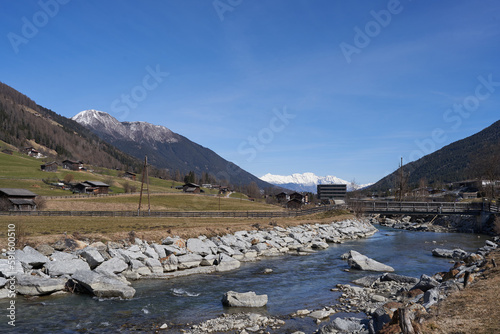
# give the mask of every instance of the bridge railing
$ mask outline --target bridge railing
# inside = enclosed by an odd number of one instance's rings
[[[469,202],[465,203],[457,202],[404,202],[382,201],[350,201],[346,204],[351,208],[355,208],[358,210],[362,210],[365,212],[372,212],[376,213],[381,212],[421,213],[463,213],[472,212],[476,213],[483,210],[483,203],[473,203]]]

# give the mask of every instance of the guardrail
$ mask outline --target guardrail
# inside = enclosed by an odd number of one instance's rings
[[[272,218],[295,217],[307,215],[331,210],[339,208],[339,206],[323,206],[302,210],[272,211],[154,211],[148,212],[143,210],[139,213],[136,211],[1,211],[0,215],[15,216],[46,216],[93,217],[146,217],[169,218]]]

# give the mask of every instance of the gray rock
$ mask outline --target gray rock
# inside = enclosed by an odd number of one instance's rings
[[[423,306],[427,309],[431,306],[439,302],[439,288],[435,287],[437,288],[433,288],[426,291],[424,295],[424,303],[421,305]]]
[[[233,270],[238,268],[241,266],[241,262],[223,253],[222,253],[218,255],[218,258],[214,264],[216,264],[216,270],[217,272],[221,272]]]
[[[14,261],[14,265],[15,266],[11,267],[11,263],[8,262],[11,260],[5,259],[0,259],[0,274],[5,277],[10,277],[17,274],[23,274],[24,270],[22,265],[20,261],[16,260]]]
[[[77,259],[73,259],[64,261],[50,261],[45,267],[48,273],[51,277],[55,277],[65,275],[73,275],[76,271],[83,270],[90,270],[88,263],[78,257]]]
[[[51,260],[54,261],[67,261],[71,260],[78,259],[78,256],[74,254],[65,252],[55,251],[50,257]]]
[[[493,249],[496,249],[498,247],[497,243],[494,242],[489,240],[486,240],[485,244]]]
[[[127,299],[133,298],[135,290],[122,281],[115,277],[89,270],[87,271],[78,271],[72,276],[72,280],[76,282],[80,286],[90,293],[100,298],[110,298],[117,297]]]
[[[165,247],[164,249],[163,245],[159,245],[154,243],[150,246],[156,251],[157,255],[158,253],[159,259],[166,257]]]
[[[336,318],[327,325],[320,329],[318,333],[322,334],[347,333],[368,333],[368,330],[366,330],[362,323],[362,319],[356,318]]]
[[[167,257],[161,259],[161,263],[163,267],[164,272],[169,272],[174,271],[178,269],[178,258],[173,254],[172,254]]]
[[[328,317],[335,311],[321,310],[316,310],[318,311],[314,311],[308,314],[309,317],[320,320]]]
[[[262,307],[266,305],[268,301],[268,295],[256,295],[256,293],[252,291],[243,293],[240,293],[232,291],[227,291],[223,296],[222,301],[223,305],[231,307]]]
[[[218,248],[220,253],[224,253],[230,256],[234,255],[235,253],[235,252],[231,247],[224,245],[220,245]]]
[[[122,272],[128,268],[128,266],[126,262],[119,258],[113,258],[109,260],[104,262],[94,269],[96,270],[94,271],[104,274],[117,274]]]
[[[152,258],[146,258],[144,262],[149,269],[150,269],[152,273],[163,273],[163,267],[159,260]]]
[[[37,251],[46,256],[49,256],[55,251],[54,248],[47,244],[42,244],[36,247],[36,249]]]
[[[16,287],[17,293],[24,295],[36,296],[41,295],[45,295],[50,294],[54,292],[63,290],[65,287],[66,279],[56,279],[46,278],[38,276],[28,275],[21,274],[16,276]]]
[[[214,265],[215,260],[216,262],[217,256],[215,255],[212,254],[205,256],[200,263],[201,266],[210,266]]]
[[[466,251],[459,249],[455,249],[451,250],[447,249],[436,248],[432,250],[432,255],[438,257],[451,258],[458,259],[462,259],[468,256],[468,254]]]
[[[372,287],[373,283],[374,283],[381,277],[377,275],[371,275],[369,276],[365,276],[356,280],[353,281],[354,284],[364,287]]]
[[[355,269],[369,271],[375,271],[392,272],[395,270],[391,267],[386,265],[369,258],[367,256],[363,255],[356,251],[351,250],[348,260],[350,267]]]
[[[423,291],[426,292],[426,291],[436,287],[439,286],[439,282],[427,275],[423,274],[420,279],[419,282],[410,290],[419,289]]]
[[[386,273],[381,276],[380,279],[382,282],[387,281],[392,281],[400,283],[413,284],[419,283],[419,279],[414,277],[407,276],[394,274],[392,273]]]
[[[7,279],[3,277],[0,277],[0,288],[2,288],[6,285],[7,281]]]
[[[189,238],[186,243],[186,247],[188,251],[199,255],[204,256],[211,254],[212,254],[212,251],[209,245],[203,241],[198,238]]]
[[[160,258],[158,253],[154,250],[155,249],[149,246],[146,246],[144,252],[143,252],[147,257],[152,258],[158,260]]]
[[[130,272],[131,271],[140,275],[149,275],[151,274],[151,270],[142,262],[138,260],[131,260],[130,268]],[[123,273],[126,271],[122,272]]]
[[[95,248],[89,247],[85,247],[80,253],[81,256],[86,260],[92,270],[93,269],[95,268],[99,265],[104,262],[105,259],[103,257],[99,251]]]
[[[48,262],[50,261],[48,257],[42,254],[33,248],[29,246],[25,246],[23,250],[15,250],[15,258],[23,264],[27,265],[33,268],[40,268]]]
[[[203,258],[201,255],[195,254],[186,254],[177,257],[178,263],[178,269],[184,269],[193,268],[199,266]]]

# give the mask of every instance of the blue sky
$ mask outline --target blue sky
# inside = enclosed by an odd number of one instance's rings
[[[374,182],[397,168],[401,156],[405,163],[479,131],[500,119],[500,3],[496,1],[378,1],[284,0],[262,1],[237,0],[117,1],[43,0],[39,1],[1,1],[0,22],[0,80],[27,95],[39,104],[69,118],[86,109],[98,109],[109,113],[122,121],[145,121],[165,126],[212,150],[255,175],[312,172],[318,175],[333,175],[360,183]]]

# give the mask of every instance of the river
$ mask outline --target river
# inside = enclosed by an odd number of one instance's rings
[[[153,280],[143,279],[132,283],[137,292],[132,300],[99,300],[86,295],[76,295],[68,294],[27,299],[18,295],[16,302],[16,326],[8,331],[14,333],[107,333],[154,332],[150,330],[166,322],[171,329],[167,332],[178,332],[182,324],[199,322],[234,310],[222,306],[221,299],[224,292],[231,290],[241,292],[254,291],[258,294],[266,294],[270,297],[267,307],[257,311],[269,315],[280,317],[287,322],[279,331],[284,333],[299,330],[310,332],[317,327],[312,318],[291,319],[287,315],[301,309],[316,309],[336,303],[339,293],[329,291],[339,283],[344,284],[360,277],[375,273],[356,271],[346,272],[347,263],[339,258],[342,254],[352,249],[395,268],[397,274],[419,277],[423,274],[431,275],[440,271],[447,271],[451,266],[448,259],[432,257],[432,248],[461,248],[467,251],[474,251],[483,246],[487,237],[470,234],[415,232],[378,227],[380,231],[370,238],[350,241],[340,244],[331,244],[329,248],[307,256],[288,255],[270,258],[251,263],[243,263],[241,268],[230,272],[183,277],[167,280]],[[0,300],[0,314],[6,314],[9,300]],[[8,327],[6,317],[1,316],[0,331]],[[261,273],[267,268],[274,270],[270,275]]]

